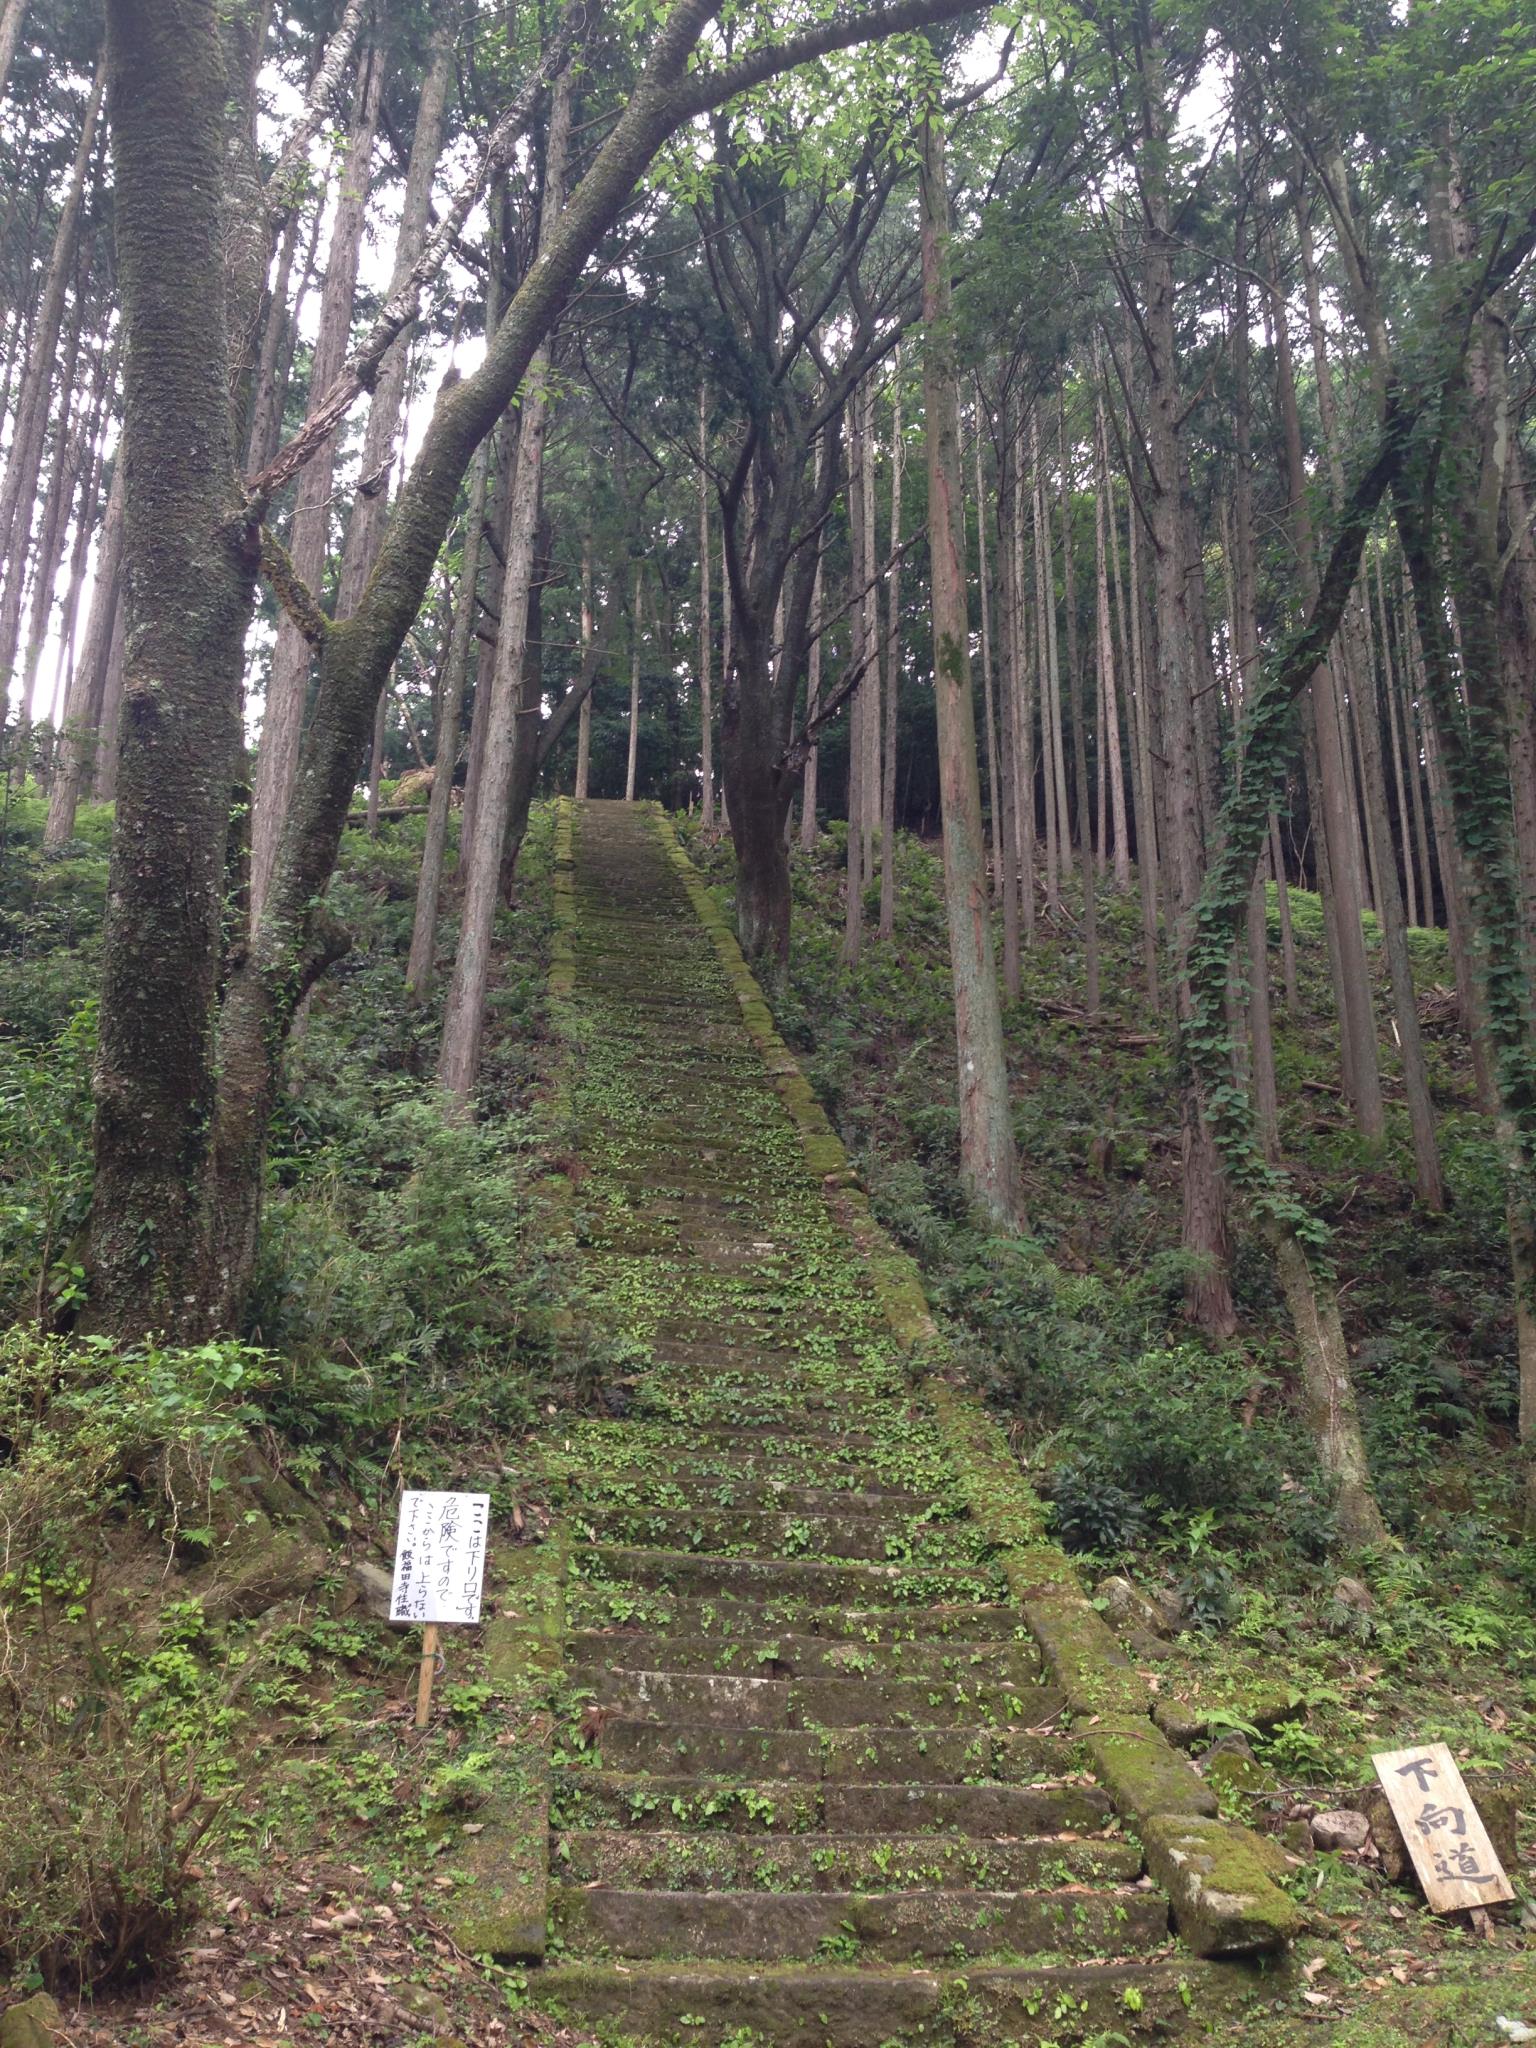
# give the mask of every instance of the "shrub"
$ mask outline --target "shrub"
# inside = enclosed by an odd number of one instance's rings
[[[223,1804],[203,1793],[187,1768],[171,1765],[161,1738],[127,1720],[119,1703],[108,1699],[39,1698],[35,1687],[19,1695],[7,1729],[7,1767],[0,1785],[0,1962],[14,1977],[34,1969],[51,1989],[93,1988],[152,1971],[167,1959],[196,1909],[195,1853]]]
[[[1052,1529],[1068,1552],[1111,1556],[1138,1546],[1146,1535],[1147,1525],[1143,1506],[1086,1460],[1072,1460],[1057,1467],[1047,1482]]]
[[[1084,1462],[1106,1481],[1134,1497],[1186,1512],[1210,1507],[1226,1516],[1251,1515],[1267,1508],[1279,1493],[1287,1440],[1263,1418],[1246,1427],[1238,1410],[1254,1381],[1253,1363],[1240,1355],[1212,1356],[1192,1343],[1133,1356],[1108,1358],[1082,1387],[1071,1409],[1065,1434]]]
[[[50,1317],[72,1307],[83,1287],[77,1246],[89,1203],[91,1106],[90,1075],[96,1040],[95,999],[78,1008],[59,1036],[37,1048],[0,1038],[0,1317],[23,1315]]]

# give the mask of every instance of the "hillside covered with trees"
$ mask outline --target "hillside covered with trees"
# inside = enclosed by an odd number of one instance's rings
[[[1002,2044],[1536,2039],[1529,1848],[1536,1662],[1536,23],[1523,0],[1097,0],[1034,12],[944,0],[502,7],[401,0],[0,0],[0,2048],[198,2041]],[[447,1634],[432,1709],[412,1725],[422,1639],[388,1617],[401,1494],[431,1488],[490,1499],[484,1625]],[[1512,1883],[1438,1915],[1421,1895],[1370,1760],[1423,1742],[1448,1745]]]

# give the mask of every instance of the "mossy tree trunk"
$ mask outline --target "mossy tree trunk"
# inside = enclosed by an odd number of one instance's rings
[[[96,1073],[95,1178],[91,1234],[92,1318],[117,1330],[205,1331],[219,1286],[208,1268],[217,1087],[215,1015],[232,791],[242,772],[241,678],[258,552],[256,532],[239,516],[224,331],[222,157],[226,81],[213,6],[201,0],[170,8],[150,0],[112,0],[107,10],[108,94],[114,153],[118,263],[125,326],[123,467],[127,648]]]

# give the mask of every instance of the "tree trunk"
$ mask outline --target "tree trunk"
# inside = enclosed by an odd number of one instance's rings
[[[1359,1421],[1336,1293],[1332,1284],[1318,1285],[1293,1234],[1271,1230],[1271,1240],[1282,1288],[1297,1338],[1308,1423],[1322,1470],[1335,1489],[1340,1534],[1353,1547],[1381,1544],[1386,1534],[1373,1492]]]
[[[1016,841],[1019,855],[1018,889],[1023,937],[1032,944],[1035,931],[1037,830],[1034,674],[1026,605],[1025,514],[1023,437],[1021,427],[1013,439],[1013,563],[1014,585],[1012,674],[1014,685],[1013,728],[1013,779]]]
[[[576,802],[584,802],[588,796],[590,773],[591,725],[591,691],[583,697],[578,718],[577,753],[574,780],[574,794]],[[583,538],[580,628],[582,657],[584,665],[593,641],[592,576],[591,534]]]
[[[855,392],[852,405],[847,498],[850,544],[850,659],[859,675],[848,703],[847,836],[842,960],[846,967],[856,966],[860,957],[863,922],[863,898],[866,875],[866,783],[868,760],[866,725],[872,652],[869,594],[865,587],[870,496],[865,491],[867,415],[863,392]]]
[[[899,351],[892,369],[890,568],[888,578],[884,657],[882,663],[884,705],[880,827],[881,837],[881,876],[879,937],[890,938],[894,933],[896,788],[898,767],[898,715],[900,684],[901,499],[904,468],[899,380]]]
[[[1314,678],[1310,691],[1317,769],[1314,825],[1326,864],[1327,891],[1325,911],[1331,903],[1335,986],[1341,1041],[1341,1068],[1361,1135],[1374,1147],[1385,1142],[1385,1120],[1372,992],[1363,934],[1358,821],[1349,800],[1343,722],[1334,665],[1325,661]],[[1276,303],[1274,327],[1278,391],[1290,506],[1290,518],[1302,592],[1311,603],[1318,587],[1288,327],[1284,304]]]
[[[27,0],[4,0],[4,5],[0,12],[0,98],[4,95],[10,69],[26,12]]]
[[[259,922],[270,886],[296,775],[315,649],[286,611],[279,618],[262,723],[252,801],[250,887],[252,928]],[[351,325],[374,148],[382,99],[384,64],[379,50],[365,55],[331,233],[310,386],[317,396],[333,381],[345,361]],[[288,551],[296,575],[312,594],[321,590],[328,554],[334,446],[329,440],[299,478]],[[363,471],[363,485],[382,492],[385,483]]]
[[[84,639],[64,707],[60,762],[52,784],[43,842],[48,850],[63,845],[73,836],[77,812],[98,748],[114,625],[120,605],[125,468],[120,448],[98,544],[96,570]]]
[[[637,562],[634,577],[631,619],[629,727],[625,793],[626,801],[633,803],[636,794],[640,711],[641,653],[640,626],[641,622],[642,566]]]
[[[434,771],[417,893],[407,976],[408,992],[419,1001],[425,998],[433,977],[438,912],[445,861],[452,789],[457,762],[464,693],[470,650],[480,607],[477,586],[487,499],[491,446],[489,438],[479,448],[474,459],[458,589],[437,722]],[[494,273],[487,306],[487,330],[495,332]]]
[[[978,591],[980,610],[980,653],[983,693],[983,756],[986,778],[989,863],[992,871],[994,900],[1005,904],[1011,891],[1006,888],[1001,830],[1001,811],[992,655],[991,611],[988,556],[986,540],[987,511],[982,446],[982,403],[978,385],[976,400],[976,426],[974,440],[978,550]],[[1016,994],[1017,962],[1015,957],[1014,990]]]
[[[465,1114],[478,1069],[493,933],[512,792],[515,751],[535,746],[533,732],[519,733],[520,698],[528,633],[528,605],[549,407],[550,346],[547,337],[535,352],[524,382],[515,480],[509,509],[496,658],[473,843],[468,852],[458,946],[447,998],[438,1074],[455,1114]],[[539,237],[541,250],[549,245],[562,209],[571,112],[570,70],[556,80],[550,113]]]
[[[1026,870],[1018,769],[1021,623],[1018,612],[1023,600],[1017,574],[1016,526],[1018,499],[1015,487],[1011,420],[1005,399],[1000,422],[998,509],[998,739],[993,786],[994,827],[993,840],[997,890],[1001,894],[1003,937],[1002,973],[1004,998],[1016,1003],[1021,991],[1021,875]]]
[[[1037,629],[1037,667],[1040,709],[1040,752],[1045,816],[1046,910],[1060,916],[1064,837],[1066,830],[1064,777],[1056,774],[1060,693],[1053,552],[1038,417],[1031,416],[1032,518]]]
[[[498,615],[495,631],[479,638],[476,653],[476,679],[467,754],[457,868],[462,871],[473,838],[492,689],[499,624]],[[514,410],[505,417],[499,430],[500,444],[493,458],[495,483],[492,510],[485,530],[497,566],[504,571],[508,515],[515,479],[520,414]]]
[[[1077,865],[1081,883],[1085,988],[1085,1007],[1090,1018],[1097,1018],[1100,1006],[1100,982],[1096,864],[1091,837],[1089,811],[1089,775],[1087,758],[1088,704],[1086,680],[1078,642],[1074,548],[1073,490],[1063,394],[1059,394],[1059,428],[1061,475],[1060,505],[1064,571],[1068,680],[1075,729],[1073,751],[1078,850]]]
[[[823,569],[819,539],[809,614],[810,647],[808,653],[805,718],[808,727],[813,723],[819,711],[822,658],[821,637],[823,601]],[[817,806],[818,748],[813,744],[808,750],[803,772],[800,829],[801,850],[808,853],[814,849],[818,835]],[[818,439],[816,461],[816,480],[819,487],[824,450],[822,441]]]
[[[1097,413],[1098,474],[1095,492],[1096,604],[1101,696],[1110,794],[1109,823],[1113,838],[1113,874],[1116,893],[1126,894],[1130,886],[1130,854],[1124,772],[1118,677],[1110,599],[1109,542],[1114,535],[1113,501],[1110,493],[1106,423],[1100,398]],[[1100,764],[1100,788],[1102,797],[1105,763]],[[1121,647],[1126,646],[1122,631]]]
[[[1381,725],[1375,675],[1370,661],[1363,661],[1355,678],[1360,694],[1359,727],[1367,814],[1378,819],[1385,852],[1380,862],[1378,907],[1392,990],[1400,1060],[1409,1114],[1418,1198],[1427,1208],[1438,1213],[1445,1208],[1445,1197],[1405,919],[1395,858],[1388,837],[1387,797],[1381,750]]]
[[[712,622],[710,549],[707,386],[701,380],[699,394],[700,467],[699,472],[699,662],[701,827],[706,833],[714,828],[714,713],[711,668],[713,627]],[[729,589],[723,594],[727,610],[724,666],[729,667]]]
[[[946,907],[953,981],[959,1082],[961,1182],[994,1228],[1011,1233],[1027,1229],[1019,1180],[989,916],[969,651],[963,484],[960,459],[958,366],[950,291],[949,224],[942,132],[930,118],[923,126],[920,182],[923,295],[923,388],[932,588],[935,699],[938,729]]]
[[[37,672],[54,600],[55,585],[64,552],[67,519],[80,469],[91,462],[91,442],[96,428],[90,400],[77,389],[83,321],[82,295],[78,275],[75,308],[54,402],[58,415],[42,517],[34,554],[31,602],[19,694],[20,737],[23,741],[36,715],[34,695]],[[82,274],[89,270],[89,248],[85,248],[77,271]],[[21,749],[23,762],[27,752],[25,742]]]
[[[1390,630],[1384,600],[1381,559],[1382,550],[1375,551],[1376,596],[1380,603],[1372,603],[1369,586],[1366,593],[1373,638],[1379,648],[1386,722],[1386,736],[1392,767],[1398,829],[1402,850],[1401,876],[1406,897],[1406,916],[1409,927],[1417,927],[1427,921],[1420,914],[1416,870],[1412,843],[1399,704],[1399,687],[1393,659]]]
[[[1164,830],[1158,834],[1168,887],[1176,1011],[1182,1027],[1190,1016],[1189,952],[1194,912],[1204,876],[1206,854],[1196,702],[1214,688],[1205,615],[1202,554],[1194,522],[1182,428],[1184,404],[1175,326],[1172,208],[1166,180],[1168,113],[1161,46],[1154,40],[1145,51],[1147,103],[1155,133],[1148,192],[1142,321],[1148,372],[1147,437],[1151,468],[1146,490],[1153,543],[1161,742]],[[1190,1317],[1216,1342],[1225,1342],[1237,1328],[1228,1276],[1227,1195],[1221,1161],[1211,1135],[1200,1088],[1191,1078],[1181,1089],[1181,1141],[1184,1203],[1182,1243],[1194,1262],[1185,1299]]]
[[[210,1269],[209,1171],[216,1092],[214,1012],[232,789],[239,778],[241,673],[256,557],[237,513],[224,332],[222,164],[225,78],[212,5],[167,11],[142,0],[109,0],[106,57],[115,173],[115,219],[124,337],[124,566],[129,628],[116,813],[103,957],[90,1252],[92,1324],[121,1334],[206,1332],[210,1300],[225,1298],[218,1273]]]

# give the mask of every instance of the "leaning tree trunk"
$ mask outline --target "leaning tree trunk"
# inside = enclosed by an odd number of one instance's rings
[[[960,1170],[962,1186],[995,1228],[1012,1234],[1026,1230],[1011,1112],[986,877],[969,647],[964,500],[960,455],[957,347],[951,303],[948,206],[942,132],[931,117],[923,125],[920,180],[923,299],[923,399],[928,482],[934,661],[946,904],[954,995],[960,1114]]]
[[[335,616],[345,619],[355,611],[375,559],[388,513],[390,476],[406,410],[412,351],[405,333],[400,334],[386,353],[371,400],[363,442],[358,485],[347,526],[338,579]],[[453,62],[453,37],[445,24],[433,33],[419,95],[392,267],[390,294],[398,292],[407,281],[426,238],[431,216],[431,195],[443,139]],[[380,691],[368,777],[368,825],[371,836],[377,834],[379,790],[387,729],[389,691]]]

